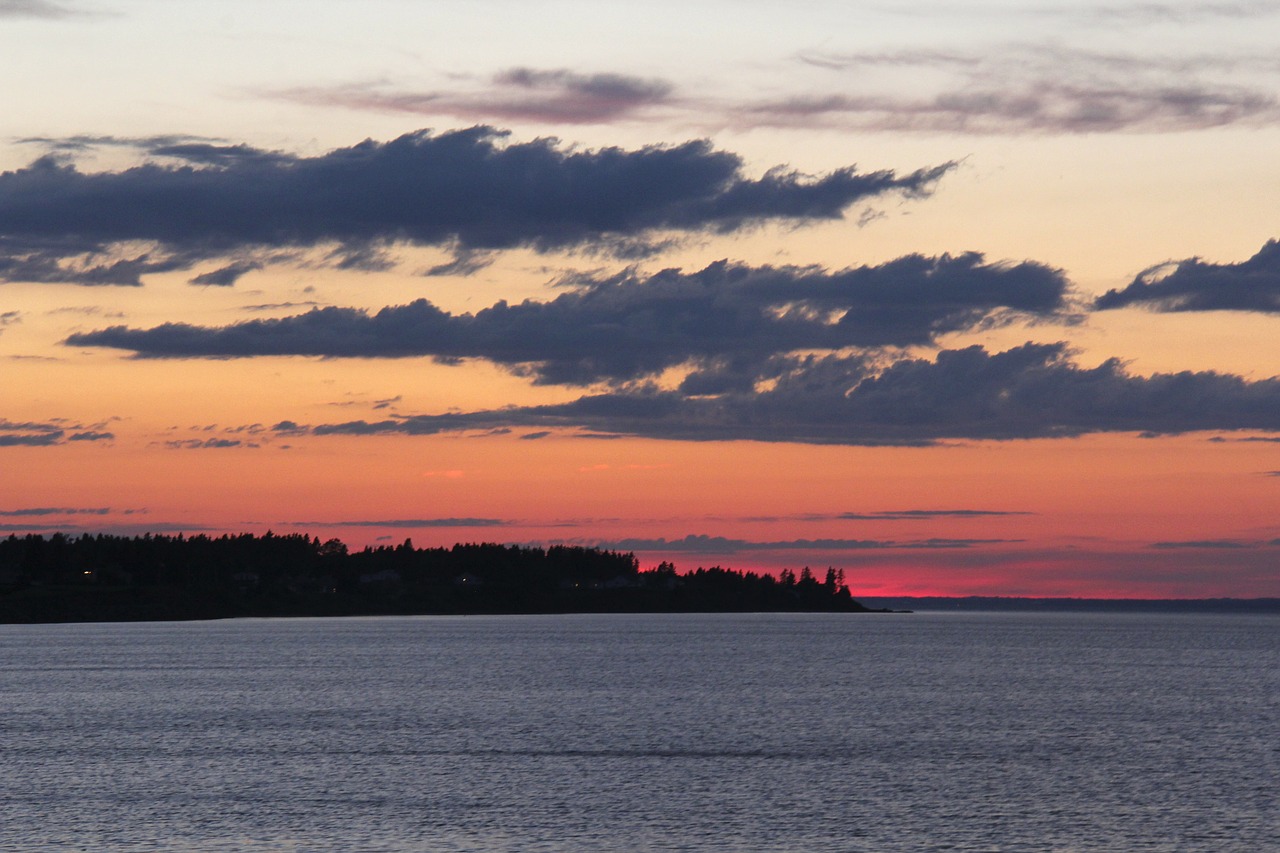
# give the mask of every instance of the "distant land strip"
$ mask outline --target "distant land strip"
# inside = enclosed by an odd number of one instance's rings
[[[643,572],[634,553],[572,546],[535,547],[486,543],[455,545],[449,548],[417,548],[410,542],[351,551],[338,539],[321,540],[301,533],[284,535],[146,535],[129,537],[101,534],[68,535],[57,533],[47,537],[35,534],[0,539],[0,623],[162,621],[242,617],[593,612],[872,612],[852,598],[841,571],[829,568],[821,580],[807,568],[773,575],[715,567],[680,573],[668,562]]]
[[[1280,598],[1141,599],[1129,598],[1108,599],[1061,597],[1040,598],[1008,596],[976,596],[954,597],[927,596],[911,597],[862,596],[858,600],[867,607],[897,610],[957,612],[1005,611],[1024,612],[1136,612],[1169,613],[1280,613]]]

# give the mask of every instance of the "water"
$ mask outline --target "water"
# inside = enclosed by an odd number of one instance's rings
[[[0,626],[0,849],[114,851],[737,851],[1280,850],[1280,619],[1273,616],[981,613],[893,615],[658,615],[259,620],[109,625]]]

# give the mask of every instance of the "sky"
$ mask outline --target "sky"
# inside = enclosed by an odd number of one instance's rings
[[[635,551],[643,566],[842,569],[855,596],[994,595],[1163,598],[1280,596],[1280,61],[1274,49],[1280,2],[669,2],[462,0],[0,0],[0,70],[7,82],[0,136],[0,533],[303,533],[352,545],[573,544]]]

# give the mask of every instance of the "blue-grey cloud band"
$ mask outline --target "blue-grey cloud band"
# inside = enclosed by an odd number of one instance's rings
[[[1270,239],[1253,257],[1238,263],[1210,263],[1197,258],[1167,262],[1145,270],[1123,289],[1109,291],[1097,299],[1094,307],[1099,310],[1138,306],[1161,312],[1177,312],[1229,310],[1280,314],[1280,241]]]
[[[993,354],[978,346],[940,352],[935,359],[903,358],[879,369],[860,358],[835,355],[792,357],[771,387],[733,390],[714,396],[696,396],[645,384],[584,397],[562,404],[431,415],[408,415],[377,421],[360,420],[304,427],[289,421],[278,426],[285,435],[304,429],[314,435],[432,434],[511,427],[576,430],[673,440],[744,440],[856,445],[926,445],[948,440],[1059,438],[1105,432],[1136,432],[1152,436],[1208,430],[1280,431],[1280,378],[1251,381],[1238,376],[1209,371],[1140,376],[1129,374],[1116,358],[1089,369],[1070,362],[1066,344],[1029,344]]]
[[[528,247],[546,251],[583,245],[637,253],[654,234],[669,232],[727,232],[772,219],[797,223],[837,219],[855,202],[889,194],[926,195],[952,163],[900,175],[891,171],[859,172],[851,166],[813,177],[779,166],[754,179],[744,174],[742,157],[700,140],[669,146],[575,150],[549,139],[509,143],[504,132],[484,126],[436,134],[421,130],[384,143],[371,141],[311,157],[201,141],[138,140],[152,160],[122,171],[85,173],[58,153],[44,156],[27,167],[0,174],[0,280],[138,285],[144,275],[186,269],[202,259],[231,256],[230,264],[196,278],[202,284],[227,285],[263,261],[253,252],[339,244],[338,263],[359,267],[388,263],[378,250],[396,244],[444,246],[463,252]],[[153,247],[140,251],[127,248],[140,243]]]
[[[1012,316],[1060,317],[1068,312],[1067,283],[1061,272],[1036,263],[988,263],[978,253],[930,258],[912,255],[880,265],[832,272],[812,267],[753,267],[720,261],[692,274],[671,268],[648,277],[631,272],[611,278],[579,280],[578,286],[548,302],[499,303],[474,314],[452,315],[424,300],[369,313],[349,308],[323,308],[286,318],[256,319],[215,329],[170,323],[144,330],[120,326],[69,336],[68,345],[127,348],[144,357],[231,357],[285,355],[369,358],[431,356],[443,359],[478,358],[531,371],[541,382],[569,384],[637,380],[689,362],[699,367],[685,382],[690,393],[715,393],[732,385],[749,385],[771,368],[764,363],[788,351],[922,345],[941,335]]]

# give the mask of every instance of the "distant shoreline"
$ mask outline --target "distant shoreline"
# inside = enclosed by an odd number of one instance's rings
[[[1118,612],[1141,613],[1280,613],[1280,598],[1250,598],[1167,599],[1040,597],[995,596],[873,596],[859,595],[856,599],[868,608],[930,612]]]

